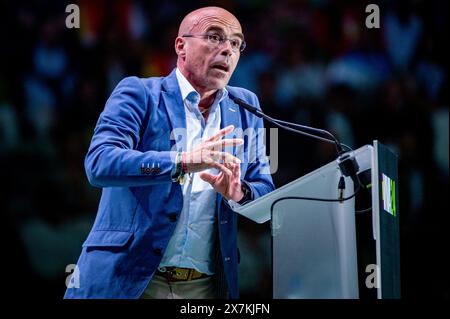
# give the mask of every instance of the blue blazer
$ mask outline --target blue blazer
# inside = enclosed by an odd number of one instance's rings
[[[139,298],[147,286],[161,260],[173,232],[182,209],[183,198],[181,186],[171,180],[174,150],[183,150],[184,144],[171,138],[171,131],[175,128],[186,128],[186,117],[183,103],[175,72],[166,77],[141,78],[131,77],[123,79],[113,91],[96,125],[89,150],[85,159],[85,169],[89,182],[94,186],[102,188],[102,194],[94,224],[82,248],[73,280],[74,285],[66,290],[65,298]],[[216,288],[220,297],[238,298],[237,266],[240,258],[237,246],[237,216],[218,193],[216,206],[217,222],[216,258]],[[264,174],[260,171],[268,168],[268,164],[256,159],[255,163],[241,163],[241,177],[250,185],[255,199],[274,190],[271,174]],[[237,128],[263,128],[262,120],[241,108],[228,97],[221,102],[221,128],[232,124]],[[260,107],[256,95],[245,89],[227,86],[229,93],[255,106]],[[244,153],[249,149],[245,142]]]

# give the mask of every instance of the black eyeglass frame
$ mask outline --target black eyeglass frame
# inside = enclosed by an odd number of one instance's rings
[[[207,33],[205,34],[185,34],[181,37],[194,38],[198,37],[211,41],[213,44],[216,44],[213,39],[212,42],[211,40],[211,36],[212,37],[218,36],[219,38],[217,44],[222,44],[226,42],[224,41],[230,41],[234,39],[232,39],[221,36],[217,34],[211,34]],[[243,52],[246,47],[246,41],[244,40],[242,40],[242,42],[239,48],[238,49],[239,52]],[[235,52],[237,52],[237,50],[232,50]]]

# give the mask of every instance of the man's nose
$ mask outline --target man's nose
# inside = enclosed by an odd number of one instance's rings
[[[226,39],[223,43],[220,44],[221,48],[221,54],[227,56],[231,55],[233,51],[232,49],[230,40]]]

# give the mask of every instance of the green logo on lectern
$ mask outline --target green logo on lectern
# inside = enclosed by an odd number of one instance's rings
[[[381,188],[382,198],[382,203],[383,209],[389,213],[394,216],[396,216],[396,192],[395,181],[390,178],[384,174],[382,174]]]

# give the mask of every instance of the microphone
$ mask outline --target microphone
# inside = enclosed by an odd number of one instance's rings
[[[229,94],[229,97],[237,104],[258,117],[264,119],[280,128],[316,139],[335,144],[338,156],[338,164],[341,171],[344,176],[350,176],[355,184],[360,186],[361,184],[357,175],[359,166],[354,156],[351,156],[343,150],[343,146],[351,151],[352,149],[346,145],[341,143],[335,136],[328,131],[312,127],[275,119],[265,114],[255,107],[249,104],[241,99]],[[342,176],[339,182],[339,188],[341,192],[345,187],[345,183]],[[308,133],[303,130],[318,134],[326,135],[331,138],[325,138],[314,134]],[[291,128],[293,127],[298,129]]]
[[[344,152],[342,145],[334,135],[329,132],[325,130],[307,126],[275,119],[265,114],[259,110],[255,107],[247,103],[241,99],[229,94],[229,97],[237,104],[258,117],[266,120],[281,128],[297,133],[317,139],[327,142],[335,144],[338,156],[342,155]],[[294,129],[288,126],[295,127],[304,130],[315,133],[329,136],[331,139],[326,138],[305,132],[300,130]]]

